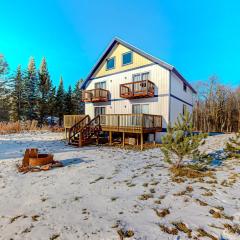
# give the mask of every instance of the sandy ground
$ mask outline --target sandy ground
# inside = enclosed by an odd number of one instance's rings
[[[236,160],[228,160],[221,166],[217,167],[215,177],[200,179],[190,179],[180,183],[172,181],[167,165],[163,160],[163,156],[159,148],[140,152],[108,147],[98,147],[90,146],[82,148],[76,148],[69,146],[62,140],[63,135],[58,133],[26,133],[7,136],[0,136],[0,239],[8,240],[13,239],[41,239],[45,240],[52,239],[72,240],[77,239],[101,239],[108,240],[121,238],[117,232],[120,228],[124,231],[131,230],[134,234],[130,239],[148,240],[219,239],[238,240],[240,236],[229,231],[229,225],[240,224],[240,163]],[[17,172],[16,165],[21,159],[25,148],[36,147],[42,152],[50,152],[54,154],[55,159],[63,162],[64,167],[45,172],[21,174]],[[207,143],[201,150],[211,152],[222,149],[229,135],[222,135],[208,138]],[[174,230],[176,223],[182,222],[192,233],[186,233],[178,230],[177,235],[163,231],[163,226]],[[212,236],[199,237],[199,232],[204,231]]]

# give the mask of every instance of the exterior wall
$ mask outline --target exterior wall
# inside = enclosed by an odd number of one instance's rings
[[[108,54],[107,58],[104,59],[96,72],[94,73],[93,78],[100,77],[126,70],[132,69],[134,68],[143,66],[148,65],[152,63],[151,61],[147,59],[135,52],[133,52],[133,60],[132,64],[122,66],[122,54],[127,52],[131,51],[131,50],[124,46],[120,44],[116,44],[115,47],[113,47],[112,51]],[[111,58],[111,57],[115,57],[115,67],[114,69],[106,70],[106,59]]]
[[[171,73],[170,88],[171,88],[170,109],[171,109],[170,114],[170,118],[171,124],[174,124],[179,114],[179,113],[183,113],[183,105],[185,105],[190,113],[192,112],[193,100],[193,94],[192,90],[188,87],[186,92],[184,91],[183,86],[184,85],[182,80],[177,77],[174,73]]]
[[[110,102],[92,103],[86,103],[85,114],[90,114],[91,118],[94,117],[94,106],[106,106],[106,114],[111,114],[132,113],[132,104],[149,104],[149,114],[162,115],[163,119],[163,128],[166,128],[168,123],[169,109],[169,86],[170,72],[164,68],[156,64],[148,66],[142,67],[137,69],[119,73],[112,75],[94,79],[90,80],[90,81],[86,89],[89,90],[95,88],[95,83],[105,81],[106,83],[106,89],[110,91]],[[155,97],[135,99],[130,100],[122,98],[120,98],[120,84],[125,83],[132,82],[132,75],[138,73],[143,73],[148,71],[150,74],[150,79],[155,85]]]

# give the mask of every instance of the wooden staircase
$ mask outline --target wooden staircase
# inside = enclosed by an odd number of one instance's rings
[[[99,141],[99,135],[102,130],[101,128],[100,121],[100,115],[97,116],[91,120],[89,115],[86,115],[85,117],[70,128],[69,133],[68,144],[80,147],[95,142],[96,142],[97,145]]]

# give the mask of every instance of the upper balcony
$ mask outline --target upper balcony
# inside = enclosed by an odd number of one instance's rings
[[[137,98],[154,97],[154,90],[155,86],[154,83],[149,80],[141,80],[143,81],[138,81],[134,82],[126,83],[120,85],[120,97],[130,99]]]
[[[88,90],[84,90],[82,96],[82,101],[85,102],[104,102],[109,101],[109,91],[105,89],[98,88],[96,89]]]

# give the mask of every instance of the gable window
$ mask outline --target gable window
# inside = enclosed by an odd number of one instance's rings
[[[95,83],[95,89],[100,89],[98,88],[102,89],[106,89],[106,82],[105,81],[101,82]]]
[[[115,57],[113,57],[108,59],[107,58],[106,65],[106,69],[109,70],[115,68]]]
[[[133,61],[133,53],[131,52],[126,52],[128,53],[123,53],[122,56],[122,63],[123,67],[125,65],[131,64]]]
[[[184,82],[183,84],[183,89],[186,93],[187,89],[187,86]]]

